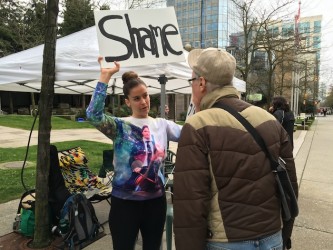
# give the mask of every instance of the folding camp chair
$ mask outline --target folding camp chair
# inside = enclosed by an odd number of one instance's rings
[[[164,164],[165,162],[164,169],[164,173],[165,177],[168,177],[168,174],[173,173],[174,171],[175,166],[176,154],[172,151],[168,149],[167,150],[167,154]]]
[[[103,153],[103,163],[99,171],[99,172],[98,176],[101,178],[107,178],[108,180],[106,183],[106,185],[111,185],[114,173],[113,159],[113,155],[114,151],[112,150],[104,150]]]
[[[50,145],[50,175],[49,180],[50,198],[56,210],[54,214],[58,215],[64,203],[71,194],[82,193],[92,202],[97,202],[105,200],[110,204],[109,198],[110,198],[112,189],[111,185],[105,185],[100,178],[93,173],[89,168],[87,164],[88,161],[83,150],[79,147],[58,151],[55,145]]]
[[[168,149],[167,152],[167,156],[165,160],[164,173],[166,178],[165,185],[165,189],[170,189],[170,191],[166,191],[171,193],[171,201],[173,201],[173,175],[175,168],[175,166],[176,154],[172,151]],[[172,248],[172,242],[173,234],[172,230],[173,224],[173,204],[168,203],[167,205],[166,224],[166,236],[167,250],[171,250]]]

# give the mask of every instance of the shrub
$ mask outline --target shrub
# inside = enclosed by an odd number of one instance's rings
[[[131,115],[131,110],[126,104],[122,104],[124,105],[121,105],[117,107],[115,107],[113,113],[112,111],[112,115],[116,116],[117,117],[126,117]]]
[[[185,112],[181,112],[180,115],[180,119],[181,121],[185,121],[186,117],[186,112],[184,111]]]

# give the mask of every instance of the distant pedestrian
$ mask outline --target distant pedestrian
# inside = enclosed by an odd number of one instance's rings
[[[294,128],[295,118],[293,112],[290,111],[290,109],[289,105],[284,97],[280,96],[275,96],[277,97],[273,97],[272,104],[270,111],[276,118],[287,132],[289,136],[291,143],[293,147],[293,138]]]
[[[165,105],[165,118],[168,119],[169,113],[169,109],[168,105]]]
[[[324,117],[326,117],[327,109],[325,107],[323,110]]]
[[[164,118],[167,119],[168,119],[169,112],[169,108],[168,105],[165,105],[164,112]],[[162,115],[161,109],[162,110],[160,105],[158,112],[158,116],[161,117]]]

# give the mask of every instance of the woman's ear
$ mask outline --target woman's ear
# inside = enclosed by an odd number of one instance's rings
[[[130,101],[127,99],[125,99],[125,102],[128,107],[132,107],[130,105]]]

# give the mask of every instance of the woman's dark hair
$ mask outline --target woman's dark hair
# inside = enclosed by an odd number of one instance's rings
[[[290,109],[289,105],[284,97],[280,96],[275,96],[277,97],[273,97],[272,104],[274,112],[275,111],[278,109],[284,110],[285,112],[289,112],[290,110]]]
[[[127,71],[129,72],[125,72],[122,76],[123,86],[123,92],[125,96],[126,99],[128,99],[128,96],[130,92],[130,90],[137,86],[142,84],[142,85],[146,86],[146,85],[138,76],[134,71]]]

